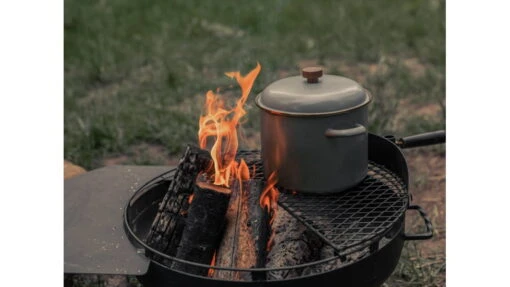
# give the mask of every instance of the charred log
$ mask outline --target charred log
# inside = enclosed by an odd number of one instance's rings
[[[230,195],[230,190],[223,188],[215,187],[197,182],[195,187],[193,200],[189,208],[180,243],[177,249],[176,257],[182,259],[193,262],[205,264],[210,264],[221,240],[224,228],[225,216],[228,206]],[[180,270],[189,273],[205,276],[208,272],[208,268],[197,267],[175,261],[172,265],[173,269]]]
[[[368,253],[369,253],[370,249],[368,246],[361,250],[355,250],[359,247],[357,246],[352,247],[341,251],[344,255],[338,256],[338,253],[333,246],[324,243],[320,250],[319,260],[331,259],[321,264],[313,265],[312,267],[304,268],[303,275],[315,274],[322,273],[341,268],[344,265],[350,262],[357,261]],[[327,227],[319,223],[317,228],[321,229],[325,229]],[[326,217],[324,221],[328,221],[329,219]],[[322,220],[318,220],[318,222],[323,222]]]
[[[322,246],[322,241],[316,236],[307,230],[307,228],[296,219],[288,213],[285,209],[278,207],[275,219],[273,223],[273,245],[267,256],[267,262],[266,267],[270,268],[289,267],[313,261],[319,258],[320,247]],[[298,277],[303,273],[302,269],[294,268],[285,270],[268,272],[267,277],[268,280],[277,280],[288,279]]]
[[[269,224],[270,217],[268,212],[260,206],[260,197],[264,187],[263,182],[258,180],[252,180],[249,185],[248,194],[247,223],[251,236],[250,238],[253,242],[255,249],[255,254],[257,255],[257,259],[255,265],[256,268],[263,268],[266,264],[268,239],[269,240],[271,228]],[[253,272],[251,278],[255,281],[266,279],[266,273],[257,273]]]
[[[147,244],[155,249],[171,256],[174,256],[181,238],[187,211],[189,204],[189,197],[192,192],[198,174],[203,171],[207,170],[211,167],[212,161],[209,153],[195,146],[188,146],[185,151],[174,174],[173,179],[170,184],[168,191],[160,204],[158,212],[153,222],[146,240]]]
[[[259,199],[263,188],[262,182],[258,180],[250,180],[240,185],[236,182],[232,188],[232,193],[226,217],[227,223],[223,239],[216,254],[216,265],[224,267],[242,268],[246,269],[253,268],[261,268],[265,266],[266,248],[267,242],[269,235],[269,218],[267,212],[260,207]],[[214,278],[229,280],[240,280],[244,281],[261,280],[265,280],[265,274],[258,274],[252,273],[221,270],[217,270],[213,275]]]

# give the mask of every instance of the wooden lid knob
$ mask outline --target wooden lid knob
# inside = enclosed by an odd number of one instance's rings
[[[307,82],[310,83],[318,83],[318,79],[323,76],[323,69],[320,67],[307,67],[302,69],[302,76],[307,79]]]

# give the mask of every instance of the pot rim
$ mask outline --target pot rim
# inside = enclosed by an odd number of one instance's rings
[[[330,112],[309,113],[289,112],[283,111],[271,108],[264,105],[260,101],[262,93],[258,94],[255,100],[255,104],[261,109],[273,114],[281,116],[296,117],[324,117],[337,115],[349,112],[353,110],[358,109],[369,104],[373,100],[373,96],[367,89],[363,89],[367,96],[365,101],[358,105],[354,106],[344,109],[336,111]]]

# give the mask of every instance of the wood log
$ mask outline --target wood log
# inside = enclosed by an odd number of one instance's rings
[[[269,217],[266,211],[261,208],[259,199],[263,188],[263,183],[259,180],[250,180],[245,182],[240,186],[237,182],[233,184],[231,197],[228,210],[226,216],[227,223],[223,239],[216,253],[216,266],[240,268],[260,268],[265,267],[266,247],[270,229],[269,226]],[[265,274],[246,272],[239,272],[222,270],[218,270],[213,273],[213,277],[219,279],[248,281],[265,279]]]
[[[339,268],[342,264],[342,260],[340,259],[334,259],[321,264],[320,264],[305,268],[304,272],[303,270],[303,275],[319,274],[325,272]],[[328,245],[324,245],[320,250],[319,259],[318,257],[319,260],[331,258],[335,256],[335,249],[332,247]]]
[[[285,210],[279,206],[273,224],[273,245],[267,256],[267,261],[266,268],[289,267],[317,260],[319,257],[319,253],[322,243],[319,238],[307,230],[307,228]],[[290,269],[278,271],[272,271],[267,273],[267,280],[277,280],[288,279],[298,277],[303,273],[303,267],[299,269]]]
[[[216,254],[216,260],[215,265],[225,267],[235,267],[237,263],[236,262],[237,251],[241,234],[242,201],[242,197],[238,183],[234,183],[231,190],[232,190],[230,199],[225,218],[226,224],[222,240]],[[217,270],[211,275],[215,278],[229,280],[233,280],[239,278],[239,274],[231,271]]]
[[[199,173],[212,167],[212,160],[208,151],[199,148],[195,146],[189,145],[185,151],[174,174],[173,179],[160,205],[156,216],[146,239],[147,244],[155,249],[171,256],[174,256],[181,238],[187,211],[189,204],[189,197],[192,192],[197,177]]]
[[[194,194],[192,202],[189,208],[180,243],[177,249],[176,257],[182,259],[193,262],[205,264],[211,264],[214,254],[220,243],[223,234],[225,219],[230,197],[231,190],[198,182],[194,189]],[[173,269],[204,276],[208,274],[209,268],[198,267],[174,261],[172,265]]]
[[[271,231],[271,227],[269,223],[270,219],[269,212],[260,206],[260,199],[264,186],[263,182],[259,180],[251,180],[249,186],[248,193],[247,224],[251,235],[250,240],[254,242],[256,258],[255,268],[262,268],[266,266],[267,250],[267,246]],[[252,273],[252,279],[255,281],[266,280],[266,273]]]
[[[341,268],[342,266],[358,260],[370,252],[369,247],[367,247],[359,251],[350,252],[347,250],[348,255],[338,256],[336,251],[331,245],[324,244],[320,251],[319,260],[328,259],[333,259],[324,263],[312,266],[307,268],[303,271],[303,275],[307,275],[316,274],[322,273]],[[336,257],[336,260],[331,258]]]

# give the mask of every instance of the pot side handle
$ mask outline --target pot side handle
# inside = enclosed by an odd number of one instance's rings
[[[356,127],[351,128],[347,129],[340,129],[342,130],[336,129],[332,129],[330,128],[325,131],[325,136],[328,137],[349,137],[364,134],[367,132],[367,128],[360,124],[356,124]]]

